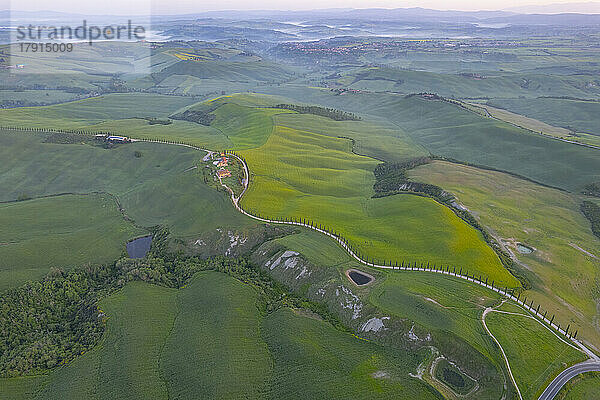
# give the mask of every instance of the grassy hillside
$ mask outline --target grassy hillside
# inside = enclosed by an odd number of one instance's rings
[[[110,195],[99,195],[79,196],[71,195],[0,204],[0,292],[20,284],[27,280],[40,280],[52,266],[65,269],[87,263],[101,263],[110,262],[119,257],[124,250],[126,241],[146,232],[123,219],[114,200]]]
[[[111,94],[62,104],[40,107],[29,107],[14,109],[0,110],[0,114],[2,118],[2,126],[24,126],[21,124],[30,124],[41,127],[72,128],[96,124],[104,121],[140,117],[165,117],[180,108],[193,103],[195,98],[152,94],[130,93],[132,94]]]
[[[568,345],[539,323],[530,317],[496,312],[491,312],[485,317],[488,328],[500,343],[505,351],[518,386],[524,399],[537,399],[547,384],[567,366],[583,361],[588,358],[577,349]]]
[[[377,91],[393,91],[407,94],[425,92],[436,93],[446,97],[468,98],[487,97],[496,97],[501,98],[522,96],[527,97],[535,97],[547,95],[557,96],[590,97],[598,97],[600,93],[595,87],[587,84],[594,81],[593,76],[577,75],[567,76],[527,73],[508,73],[488,72],[476,74],[451,74],[372,67],[374,68],[360,69],[340,78],[338,82],[347,87]]]
[[[224,104],[214,111],[215,119],[211,125],[227,136],[235,149],[245,149],[257,147],[265,143],[267,139],[271,134],[273,129],[272,116],[287,111],[276,109],[259,109],[241,106],[234,103],[222,103]]]
[[[600,180],[600,158],[597,150],[561,142],[514,127],[506,123],[483,117],[475,113],[444,102],[382,93],[350,93],[338,94],[327,89],[313,88],[305,88],[290,85],[279,88],[262,89],[266,93],[283,95],[293,98],[297,101],[309,102],[386,119],[395,124],[396,128],[433,154],[515,173],[546,184],[578,192],[588,183]]]
[[[536,99],[495,99],[489,102],[492,105],[506,109],[513,112],[543,121],[549,124],[562,127],[566,127],[577,132],[584,132],[596,135],[600,135],[599,121],[600,109],[600,102],[570,100],[564,99],[542,98]]]
[[[129,283],[123,290],[101,301],[100,308],[108,315],[107,331],[100,345],[68,365],[57,370],[49,376],[47,385],[37,393],[36,399],[114,399],[124,397],[166,399],[168,392],[161,375],[159,359],[166,339],[175,321],[177,310],[177,290],[170,289],[139,282]]]
[[[457,265],[489,276],[508,285],[517,285],[516,281],[501,265],[493,251],[487,246],[478,233],[453,214],[450,210],[427,198],[409,195],[403,195],[372,199],[374,176],[372,171],[378,162],[370,158],[352,154],[350,141],[313,132],[280,126],[276,116],[274,132],[265,145],[255,149],[243,151],[253,175],[249,190],[241,201],[244,207],[263,216],[282,218],[286,217],[307,218],[334,229],[348,239],[364,255],[382,262],[386,260]],[[303,116],[309,121],[313,116]]]
[[[45,128],[75,130],[84,130],[90,132],[110,132],[136,138],[163,139],[178,141],[214,148],[222,148],[231,147],[231,143],[223,133],[213,128],[186,121],[174,120],[169,124],[151,124],[146,118],[153,118],[166,121],[170,115],[183,107],[196,103],[199,98],[141,93],[128,93],[126,94],[112,94],[55,105],[38,107],[26,107],[0,110],[1,126]]]
[[[0,387],[1,398],[16,399],[54,399],[169,398],[193,399],[207,396],[217,399],[287,398],[298,399],[324,397],[340,399],[423,398],[439,398],[425,383],[408,375],[417,368],[424,355],[420,353],[408,354],[361,340],[348,333],[339,331],[321,320],[284,308],[267,315],[260,313],[257,307],[260,301],[258,292],[237,280],[217,272],[203,272],[196,275],[189,285],[179,290],[165,288],[134,281],[100,303],[108,318],[106,335],[100,345],[69,364],[44,377],[33,380],[2,379]],[[36,391],[35,397],[25,393],[31,390]],[[43,381],[39,387],[26,387]]]
[[[168,393],[173,398],[185,399],[206,398],[234,399],[239,398],[258,398],[268,390],[267,380],[273,369],[268,348],[261,338],[261,324],[262,318],[257,307],[258,293],[251,287],[223,274],[212,272],[198,274],[178,296],[179,311],[171,333],[165,343],[161,365],[164,379],[168,382]]]
[[[160,223],[170,227],[174,234],[184,236],[226,225],[248,226],[254,224],[234,210],[225,196],[204,184],[202,178],[197,169],[189,170],[200,161],[204,153],[196,150],[177,146],[146,143],[134,143],[106,149],[89,142],[74,144],[60,144],[44,142],[48,136],[10,131],[0,134],[0,155],[5,162],[0,167],[1,201],[14,200],[23,195],[34,197],[65,192],[86,193],[101,191],[116,195],[128,215],[141,225],[150,226]]]
[[[216,228],[249,229],[258,225],[238,212],[232,206],[227,196],[206,185],[198,169],[191,169],[205,156],[203,152],[182,147],[147,143],[134,143],[106,149],[87,141],[64,144],[48,142],[52,135],[12,131],[0,133],[0,202],[66,193],[84,194],[98,192],[110,193],[117,199],[125,214],[139,226],[150,227],[158,224],[168,227],[175,237],[195,239],[208,232],[218,233]],[[0,263],[3,289],[30,279],[38,279],[44,276],[50,267],[69,267],[86,263],[111,262],[123,251],[125,241],[144,232],[123,219],[114,200],[107,194],[95,196],[63,196],[0,205]]]
[[[409,174],[415,180],[439,185],[456,195],[461,203],[477,215],[481,223],[503,240],[506,246],[522,264],[522,269],[532,283],[533,290],[525,294],[564,321],[576,322],[580,336],[593,342],[596,346],[600,346],[600,335],[594,322],[597,318],[596,301],[598,297],[597,285],[600,250],[600,243],[591,231],[590,224],[580,211],[580,200],[575,196],[553,189],[543,187],[505,174],[444,162],[436,162],[416,168]],[[529,254],[519,252],[518,242],[535,250]]]
[[[302,316],[289,309],[282,309],[270,315],[265,322],[265,338],[274,361],[274,370],[270,384],[272,398],[314,399],[319,398],[342,399],[432,399],[439,398],[419,380],[409,377],[408,372],[415,371],[423,355],[412,354],[391,348],[383,349],[374,343],[360,340],[350,334],[333,330],[323,322],[309,316]]]
[[[280,108],[272,108],[279,104],[291,101],[283,97],[252,94],[236,94],[229,96],[223,96],[191,106],[187,109],[215,115],[210,127],[223,133],[232,143],[235,149],[247,149],[262,146],[273,131],[273,117],[277,115],[277,124],[291,128],[309,131],[332,137],[341,137],[351,139],[353,143],[352,150],[357,154],[365,155],[388,161],[400,161],[427,154],[426,150],[396,126],[382,119],[373,118],[363,121],[338,121],[322,116],[301,114]]]
[[[484,309],[496,303],[500,297],[495,293],[475,285],[466,285],[458,280],[442,276],[427,274],[412,274],[410,278],[399,273],[389,275],[385,281],[372,292],[370,299],[379,308],[395,315],[415,321],[427,329],[447,331],[461,338],[491,360],[500,363],[501,361],[490,339],[486,334],[481,323],[480,318]]]
[[[287,67],[264,61],[243,62],[227,61],[208,61],[200,62],[188,60],[183,60],[169,66],[157,73],[153,74],[153,79],[158,83],[170,76],[175,75],[187,75],[202,79],[220,79],[235,82],[277,82],[289,79],[294,75]]]

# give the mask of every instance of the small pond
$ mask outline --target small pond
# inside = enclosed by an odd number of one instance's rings
[[[131,241],[126,244],[127,253],[130,258],[144,258],[150,249],[153,237],[150,235],[148,236],[142,237],[135,239]]]
[[[361,272],[357,270],[349,270],[347,273],[348,276],[356,285],[361,286],[365,285],[371,282],[374,278],[371,276],[367,274]]]
[[[534,249],[525,245],[521,243],[517,243],[517,250],[522,254],[531,254],[534,250]]]

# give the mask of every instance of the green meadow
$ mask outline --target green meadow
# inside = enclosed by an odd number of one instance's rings
[[[207,229],[225,225],[249,226],[254,224],[235,211],[225,196],[204,184],[198,171],[192,168],[201,160],[205,153],[185,147],[150,143],[133,143],[106,149],[89,141],[72,144],[47,143],[48,134],[35,134],[9,131],[0,133],[0,156],[4,161],[0,168],[0,201],[17,200],[20,196],[35,197],[64,193],[108,192],[116,196],[127,214],[139,225],[152,226],[160,223],[166,225],[178,236],[187,236]]]
[[[352,154],[352,141],[306,130],[291,128],[279,124],[279,116],[274,116],[274,132],[263,146],[241,152],[247,161],[252,175],[249,189],[242,199],[242,206],[252,212],[271,218],[308,218],[340,233],[365,256],[378,261],[417,262],[454,265],[483,274],[510,286],[515,286],[519,283],[503,268],[494,252],[487,246],[478,232],[466,224],[447,208],[430,199],[411,195],[401,195],[372,199],[374,178],[372,171],[379,162],[372,158]],[[309,122],[313,116],[304,116]]]
[[[581,200],[576,196],[565,192],[541,186],[503,173],[488,171],[466,166],[437,161],[410,171],[410,176],[413,180],[439,185],[456,195],[461,203],[478,216],[479,221],[498,237],[522,264],[520,268],[532,283],[532,289],[524,294],[565,323],[569,320],[578,326],[580,336],[596,345],[600,345],[600,335],[595,324],[598,314],[596,306],[598,271],[600,252],[600,243],[591,230],[590,225],[579,209]],[[531,254],[519,253],[517,242],[535,249]]]
[[[200,272],[180,291],[134,281],[99,303],[108,318],[106,335],[97,347],[48,375],[33,379],[0,379],[0,397],[11,399],[109,399],[113,398],[194,399],[208,397],[218,399],[290,398],[295,399],[331,398],[342,399],[438,399],[435,391],[422,381],[409,376],[424,358],[424,352],[407,353],[359,339],[349,333],[339,331],[318,318],[285,308],[266,315],[257,308],[260,301],[257,291],[235,279],[217,272]]]
[[[491,312],[485,317],[488,328],[500,343],[504,349],[516,381],[524,399],[537,399],[548,383],[566,367],[585,360],[587,357],[580,351],[562,341],[550,331],[535,320],[527,316],[522,316],[497,312]]]
[[[127,240],[146,232],[125,221],[115,202],[117,199],[125,215],[139,226],[148,228],[159,224],[168,228],[176,237],[190,238],[221,227],[233,227],[240,229],[255,227],[256,223],[237,212],[225,195],[206,185],[197,169],[190,169],[200,161],[205,153],[184,147],[147,143],[134,143],[106,149],[89,141],[62,144],[47,142],[53,135],[27,133],[15,131],[0,131],[0,201],[14,203],[0,204],[0,249],[2,272],[2,289],[33,279],[40,279],[52,267],[70,267],[87,263],[111,262],[120,255]],[[46,198],[38,197],[72,193],[77,195]],[[21,202],[13,201],[27,198],[34,199]]]
[[[48,376],[46,385],[38,389],[36,399],[107,399],[128,397],[133,398],[167,398],[168,392],[161,375],[160,358],[165,341],[175,321],[177,308],[177,290],[161,287],[139,282],[133,282],[117,293],[101,301],[100,307],[106,314],[108,318],[106,333],[99,345],[71,363],[56,370]]]
[[[304,399],[328,398],[335,399],[436,399],[440,396],[419,380],[408,375],[415,372],[426,351],[413,353],[390,347],[383,348],[372,342],[361,340],[350,334],[333,330],[330,326],[313,317],[302,316],[289,309],[281,309],[268,317],[264,324],[265,330],[264,336],[274,361],[270,384],[272,398],[277,399],[285,398]]]
[[[371,302],[379,308],[394,315],[414,321],[426,329],[440,332],[448,332],[461,338],[493,362],[500,365],[501,359],[484,329],[481,322],[481,315],[484,309],[493,305],[499,300],[500,296],[493,292],[477,285],[469,285],[457,279],[436,274],[420,273],[416,272],[409,275],[401,273],[389,273],[385,281],[374,289],[369,298]]]
[[[376,91],[392,91],[404,93],[436,93],[446,97],[467,98],[490,97],[502,98],[513,97],[564,96],[591,98],[598,98],[600,92],[594,87],[585,87],[591,76],[566,75],[568,76],[528,73],[486,72],[472,75],[464,74],[453,74],[385,68],[372,67],[353,71],[337,81],[346,87]]]
[[[390,271],[377,274],[377,280],[373,285],[360,289],[359,296],[382,315],[391,315],[413,323],[411,332],[419,338],[430,337],[431,342],[447,359],[458,360],[470,369],[468,374],[477,380],[483,391],[478,392],[478,397],[500,398],[498,382],[506,372],[502,356],[496,344],[484,329],[481,319],[485,309],[499,304],[501,296],[490,290],[452,277],[422,272],[398,272]],[[582,360],[584,355],[561,342],[543,326],[527,316],[490,313],[486,319],[489,327],[505,349],[516,346],[506,342],[514,341],[513,333],[517,332],[519,341],[526,342],[533,336],[541,338],[542,344],[535,341],[536,345],[519,344],[523,364],[510,366],[526,376],[523,381],[518,382],[522,392],[529,387],[529,398],[542,390],[548,381],[560,372],[561,367]],[[275,240],[290,250],[298,251],[313,263],[322,267],[337,268],[342,271],[354,265],[334,248],[321,247],[322,251],[336,256],[319,264],[318,259],[312,260],[316,248],[308,234],[302,233]],[[504,312],[526,313],[514,303],[504,303],[499,309]],[[493,318],[497,314],[508,320],[498,324]]]
[[[375,118],[393,124],[398,137],[406,137],[432,154],[514,173],[545,184],[572,191],[579,191],[586,185],[600,180],[600,161],[598,150],[561,142],[513,126],[508,123],[485,117],[447,102],[425,99],[418,96],[406,97],[402,95],[386,93],[345,93],[339,96],[324,88],[309,88],[289,85],[276,88],[260,89],[266,93],[288,96],[299,102],[308,102],[358,113],[366,118]],[[397,161],[382,154],[376,158],[392,161]]]
[[[9,127],[45,128],[71,130],[83,130],[89,132],[109,132],[135,138],[156,139],[179,141],[212,148],[230,148],[232,144],[222,132],[216,129],[186,121],[174,120],[169,124],[151,124],[144,118],[153,118],[164,120],[180,109],[195,103],[200,99],[193,97],[173,96],[154,94],[126,93],[128,94],[111,94],[54,105],[37,107],[25,107],[0,110],[1,126]]]
[[[569,129],[578,132],[586,132],[595,135],[600,135],[599,119],[600,111],[600,102],[550,98],[539,98],[537,99],[495,99],[488,102],[491,105],[503,108],[512,112],[543,121],[549,124]]]
[[[89,195],[67,195],[0,204],[0,292],[28,280],[39,280],[53,267],[66,269],[87,263],[100,263],[111,262],[120,256],[125,249],[125,242],[147,232],[124,220],[113,198],[106,194],[93,194]]]
[[[268,389],[267,379],[272,370],[269,348],[261,338],[261,324],[262,318],[257,307],[258,293],[251,287],[223,274],[215,272],[198,273],[189,284],[178,294],[178,311],[176,320],[171,332],[165,341],[161,363],[163,378],[168,384],[168,392],[171,397],[180,399],[211,398],[231,399],[242,398],[257,398]]]
[[[356,262],[345,250],[334,241],[326,239],[321,233],[308,229],[304,229],[298,233],[292,235],[288,235],[274,240],[275,242],[300,253],[309,261],[315,265],[325,266],[330,267],[344,265],[351,262]]]

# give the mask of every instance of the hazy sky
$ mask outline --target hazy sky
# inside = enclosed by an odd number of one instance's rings
[[[25,11],[32,11],[47,10],[88,14],[147,14],[151,9],[154,14],[196,13],[205,11],[235,9],[239,10],[260,9],[301,10],[323,8],[369,8],[373,7],[390,8],[419,7],[445,10],[449,9],[460,10],[495,10],[526,5],[539,5],[559,3],[581,3],[582,0],[466,0],[305,0],[301,1],[295,0],[171,0],[55,0],[50,1],[45,0],[0,0],[0,9],[10,9]]]

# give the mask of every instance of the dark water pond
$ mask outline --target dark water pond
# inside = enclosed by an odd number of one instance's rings
[[[356,284],[360,286],[363,285],[370,283],[373,279],[373,278],[367,275],[363,274],[358,271],[353,270],[348,273],[348,275],[352,281]]]
[[[150,249],[152,241],[152,235],[143,237],[138,238],[131,241],[126,244],[127,253],[130,258],[144,258]]]

